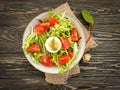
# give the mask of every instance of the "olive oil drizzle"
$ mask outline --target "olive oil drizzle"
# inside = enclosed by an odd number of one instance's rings
[[[52,43],[52,48],[53,50],[57,50],[55,43],[55,38],[53,36]]]

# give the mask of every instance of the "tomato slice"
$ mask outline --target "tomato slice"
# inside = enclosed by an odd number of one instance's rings
[[[67,63],[69,60],[69,56],[67,55],[63,55],[59,57],[58,58],[58,63],[59,65],[63,65]]]
[[[68,39],[66,38],[68,37],[62,36],[60,38],[62,45],[62,46],[64,49],[68,49],[70,47],[70,43]]]
[[[48,30],[50,27],[50,23],[48,22],[44,22],[46,23],[40,23],[40,25],[45,27],[45,30]]]
[[[45,27],[43,25],[39,24],[38,23],[35,27],[35,29],[38,35],[43,35],[41,34],[45,31]]]
[[[27,51],[32,53],[39,52],[40,52],[40,45],[38,44],[34,44],[30,45],[28,49],[27,50]]]
[[[58,22],[57,18],[53,17],[51,18],[49,18],[48,21],[49,22],[51,26],[53,26]]]
[[[48,67],[50,67],[54,66],[54,63],[48,55],[43,55],[42,57],[41,55],[40,61],[42,64]]]
[[[68,54],[70,58],[72,58],[74,54],[73,53],[72,51],[68,51]]]
[[[71,33],[70,31],[71,39],[74,41],[78,41],[79,40],[79,36],[76,28],[72,28]]]

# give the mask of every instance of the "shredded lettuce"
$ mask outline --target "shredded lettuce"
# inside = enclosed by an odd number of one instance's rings
[[[39,62],[40,56],[45,55],[43,54],[47,54],[50,55],[51,59],[55,64],[57,66],[60,68],[60,73],[64,73],[64,71],[69,70],[71,65],[72,64],[73,64],[75,59],[77,55],[77,43],[76,43],[71,40],[70,33],[71,29],[75,27],[74,26],[72,22],[67,18],[61,15],[63,14],[59,13],[54,13],[51,11],[48,12],[49,17],[53,17],[57,18],[58,22],[58,23],[54,25],[56,26],[51,26],[49,30],[46,31],[41,35],[40,36],[38,35],[37,34],[33,28],[31,26],[31,31],[30,35],[27,36],[25,43],[23,46],[24,52],[26,54],[28,54],[27,49],[31,44],[36,43],[40,44],[41,50],[41,52],[35,53],[30,53],[30,54],[33,59],[33,61],[38,62]],[[67,37],[70,43],[70,47],[69,50],[74,52],[74,54],[73,58],[71,58],[67,64],[63,65],[59,65],[58,62],[58,57],[64,54],[67,54],[66,50],[62,49],[61,49],[56,53],[50,53],[46,50],[45,45],[46,40],[50,37],[52,36],[55,36],[59,38],[60,36],[64,36]]]

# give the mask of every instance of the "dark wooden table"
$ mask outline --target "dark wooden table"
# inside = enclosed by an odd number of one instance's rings
[[[71,89],[86,90],[94,90],[92,89],[101,90],[120,90],[120,0],[0,0],[0,89],[7,90],[12,90],[16,89],[23,90],[29,90],[29,89],[33,90],[37,89],[42,90],[67,90]],[[94,16],[95,17],[94,34],[93,34],[96,39],[101,43],[98,47],[89,51],[91,53],[92,57],[91,61],[87,63],[80,63],[81,66],[84,67],[84,71],[83,69],[80,74],[75,75],[68,79],[67,84],[65,85],[56,85],[50,84],[45,82],[44,77],[45,79],[44,73],[37,70],[33,67],[30,64],[26,59],[21,48],[22,44],[22,36],[26,26],[34,17],[41,13],[52,9],[66,2],[66,1],[69,3],[71,8],[80,21],[82,21],[85,26],[86,26],[86,24],[79,13],[82,9],[86,9],[90,11]]]

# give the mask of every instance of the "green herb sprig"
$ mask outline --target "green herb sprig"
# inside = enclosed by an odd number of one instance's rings
[[[94,24],[94,18],[90,12],[86,10],[82,10],[82,12],[81,10],[82,16],[87,23],[89,23],[89,29],[88,29],[90,32],[90,34],[86,42],[86,45],[92,36],[92,28]]]

